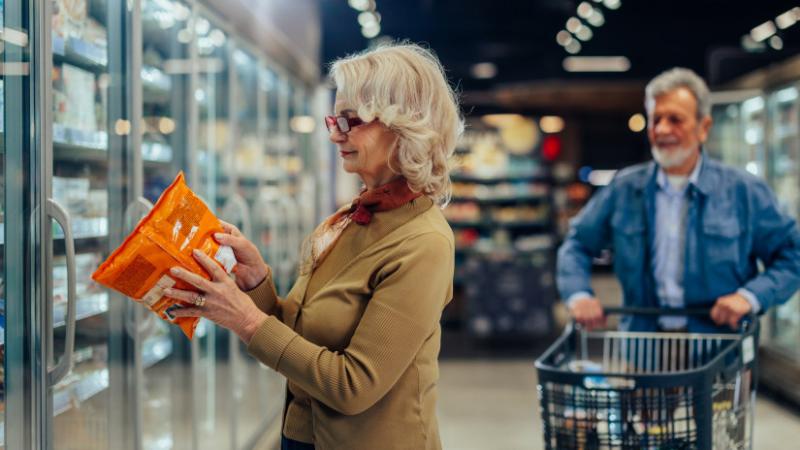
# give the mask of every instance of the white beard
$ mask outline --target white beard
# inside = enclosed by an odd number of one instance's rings
[[[651,146],[651,153],[654,160],[664,169],[668,169],[680,166],[687,161],[687,159],[693,154],[693,149],[689,148],[679,148],[671,151],[669,150],[664,150],[656,146]]]

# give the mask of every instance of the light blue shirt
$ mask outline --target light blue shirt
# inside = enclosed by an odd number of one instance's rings
[[[651,263],[655,284],[656,296],[662,308],[681,308],[685,306],[683,285],[685,244],[688,204],[688,191],[690,183],[696,186],[703,162],[701,157],[684,185],[676,187],[671,185],[665,172],[659,167],[656,177],[657,187],[655,195],[655,218],[654,237],[651,250]],[[659,325],[666,330],[685,328],[687,324],[687,318],[682,316],[664,316],[659,319]],[[747,289],[741,288],[736,291],[748,300],[756,314],[760,309],[760,304],[756,296]],[[578,291],[567,299],[568,304],[583,298],[593,297],[589,291]]]
[[[655,282],[656,296],[662,308],[682,308],[685,304],[684,300],[683,277],[687,210],[688,206],[687,195],[689,184],[696,184],[703,161],[698,158],[698,162],[683,186],[673,186],[662,168],[658,169],[656,180],[658,188],[655,195],[655,215],[654,238],[651,250],[651,265]],[[687,318],[682,316],[664,316],[659,319],[660,326],[665,329],[677,329],[686,327]]]

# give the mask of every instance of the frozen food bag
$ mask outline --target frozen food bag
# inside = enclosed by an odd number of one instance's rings
[[[213,238],[213,234],[224,231],[219,221],[200,198],[189,189],[181,172],[161,196],[150,213],[141,220],[133,231],[125,240],[98,268],[92,275],[93,280],[115,290],[144,305],[163,319],[177,324],[191,340],[199,318],[177,318],[172,322],[164,311],[174,305],[182,306],[182,302],[163,296],[164,289],[170,287],[189,290],[197,290],[192,286],[170,276],[170,268],[179,266],[208,279],[208,275],[192,256],[192,251],[197,248],[210,256],[228,273],[232,271],[236,263],[232,248],[218,244]]]

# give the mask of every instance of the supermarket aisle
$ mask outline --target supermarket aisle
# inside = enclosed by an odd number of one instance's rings
[[[510,359],[506,360],[445,360],[440,363],[441,376],[440,380],[439,417],[443,448],[449,450],[518,450],[543,448],[542,427],[540,423],[536,390],[536,372],[532,360]],[[800,435],[800,412],[788,410],[760,395],[756,408],[755,449],[768,449],[787,448],[786,443]]]

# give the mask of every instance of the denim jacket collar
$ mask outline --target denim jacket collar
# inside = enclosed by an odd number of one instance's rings
[[[705,152],[701,149],[701,166],[699,175],[697,180],[691,183],[697,191],[706,196],[710,195],[717,183],[718,176],[717,171],[713,168],[714,162],[709,158],[707,158]],[[658,186],[657,182],[658,166],[654,161],[650,161],[647,166],[647,170],[643,174],[643,176],[634,182],[638,190],[650,192],[655,192]]]

